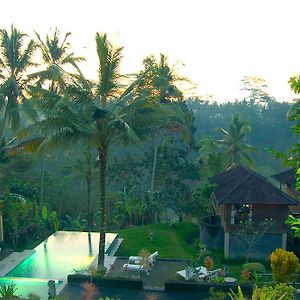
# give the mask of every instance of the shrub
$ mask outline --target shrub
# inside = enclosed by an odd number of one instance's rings
[[[243,270],[251,272],[261,273],[265,273],[266,271],[266,269],[264,265],[260,263],[256,262],[251,262],[253,263],[247,263],[243,265]]]
[[[93,300],[98,291],[97,287],[92,283],[86,282],[81,285],[83,289],[83,299],[88,300]]]
[[[0,297],[6,298],[4,297],[10,297],[15,296],[15,294],[17,291],[16,283],[12,281],[12,282],[8,284],[4,284],[6,283],[0,285]]]
[[[145,249],[143,249],[139,252],[139,256],[143,257],[142,258],[141,262],[140,263],[147,271],[149,268],[149,263],[150,265],[149,256],[151,255],[149,251]]]
[[[290,286],[284,283],[280,283],[272,287],[273,286],[266,286],[262,288],[256,288],[253,293],[253,296],[257,296],[263,294],[268,296],[269,295],[273,295],[274,299],[294,300],[295,299],[295,295],[296,289],[292,286]],[[256,299],[258,298],[253,298]]]
[[[224,292],[220,290],[215,290],[212,286],[209,290],[209,294],[210,294],[209,300],[226,300],[227,298],[227,293]]]
[[[204,259],[204,265],[208,271],[212,270],[213,266],[213,261],[211,257],[210,256],[206,256]]]
[[[90,270],[92,278],[100,278],[105,276],[107,272],[107,268],[103,266],[99,266],[96,270],[96,268],[91,268]]]
[[[243,293],[239,285],[238,287],[238,291],[239,292],[235,293],[231,290],[229,293],[229,296],[231,300],[246,300],[246,298]]]
[[[252,279],[252,275],[251,271],[245,270],[243,270],[241,276],[242,281],[250,281]]]
[[[270,257],[272,273],[273,279],[278,282],[287,282],[290,278],[291,275],[296,272],[299,263],[299,259],[297,257],[293,252],[286,251],[280,248],[279,248],[272,252],[272,253]]]
[[[223,283],[224,281],[224,277],[220,276],[215,276],[217,277],[213,277],[211,281],[211,282],[216,283]]]

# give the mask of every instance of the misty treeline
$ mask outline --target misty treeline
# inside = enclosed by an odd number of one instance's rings
[[[245,119],[250,121],[252,129],[248,136],[248,142],[257,148],[258,152],[253,155],[255,169],[267,176],[276,173],[282,167],[282,163],[274,158],[268,149],[271,148],[285,152],[295,143],[295,138],[290,129],[291,123],[286,117],[291,104],[284,102],[273,102],[266,107],[242,101],[221,104],[205,102],[198,99],[188,99],[185,104],[193,111],[194,145],[186,145],[175,137],[165,137],[157,156],[157,162],[155,184],[155,189],[158,198],[156,203],[158,211],[164,215],[164,208],[170,208],[177,212],[189,212],[189,202],[193,190],[197,185],[199,178],[198,146],[200,138],[211,136],[215,138],[220,138],[217,128],[226,128],[230,122],[232,115],[238,112]],[[82,153],[83,145],[78,145],[71,151],[54,151],[46,155],[41,155],[22,153],[10,160],[1,164],[1,182],[2,194],[17,185],[18,191],[12,190],[27,196],[28,190],[20,188],[24,185],[28,185],[37,198],[40,197],[43,179],[44,199],[61,217],[67,214],[76,219],[80,213],[82,219],[85,219],[86,199],[86,188],[85,169],[82,160]],[[119,215],[125,210],[124,199],[132,199],[145,198],[150,187],[153,155],[153,148],[151,142],[144,142],[137,146],[115,146],[108,162],[108,213],[111,226],[118,226]],[[96,179],[92,183],[91,201],[94,213],[97,214],[97,193],[99,189]],[[96,153],[94,153],[93,179],[99,176],[97,166]]]
[[[174,216],[194,215],[193,192],[205,178],[201,169],[206,162],[199,160],[200,140],[206,138],[221,140],[220,129],[226,130],[234,120],[247,127],[245,140],[257,150],[250,154],[254,169],[268,177],[280,169],[281,163],[273,158],[270,149],[285,152],[296,142],[286,116],[292,104],[278,101],[268,94],[266,82],[262,78],[246,76],[242,80],[242,89],[245,95],[241,99],[221,104],[203,99],[185,97],[176,84],[187,79],[180,78],[168,63],[167,57],[161,54],[158,60],[153,56],[147,57],[142,63],[141,71],[135,75],[135,82],[127,87],[116,82],[122,79],[129,80],[132,76],[120,76],[118,68],[123,48],[113,48],[105,35],[96,34],[97,51],[100,62],[98,84],[85,79],[79,68],[84,59],[75,55],[68,41],[69,33],[61,37],[58,30],[44,39],[37,34],[34,41],[13,27],[10,32],[2,29],[0,47],[0,102],[1,116],[0,141],[0,193],[2,199],[10,201],[14,206],[8,206],[5,217],[12,231],[4,233],[9,236],[13,232],[15,244],[33,230],[26,222],[26,231],[20,234],[25,218],[31,218],[35,210],[41,212],[44,206],[48,212],[43,211],[43,219],[39,219],[41,232],[45,232],[45,220],[53,220],[53,226],[76,230],[86,229],[89,222],[92,230],[99,230],[99,180],[101,168],[101,156],[105,157],[106,171],[105,201],[106,229],[111,230],[127,226],[172,220]],[[147,138],[125,146],[117,143],[109,143],[110,151],[103,154],[90,140],[88,146],[81,139],[68,148],[63,145],[73,141],[71,136],[85,116],[85,109],[77,111],[75,126],[69,133],[59,128],[59,122],[71,122],[65,114],[69,109],[66,103],[82,105],[80,97],[98,102],[97,108],[92,115],[101,129],[100,136],[106,123],[113,128],[109,136],[129,127],[122,118],[127,114],[119,114],[113,124],[109,103],[117,103],[113,113],[131,97],[139,103],[147,99],[146,107],[158,106],[165,113],[157,118],[151,117],[157,124],[155,131],[145,134]],[[40,141],[34,126],[29,138],[24,129],[41,122],[46,123],[48,132]],[[134,118],[137,133],[140,127],[145,127],[148,115],[135,113]],[[187,124],[182,125],[171,112],[173,105],[186,115]],[[50,135],[55,147],[47,148],[45,142]],[[40,51],[40,62],[36,60],[35,51]],[[36,146],[44,146],[43,151],[35,151]],[[55,146],[58,137],[62,147]],[[51,125],[51,118],[56,118],[56,123]],[[113,80],[103,83],[111,75]],[[107,61],[112,69],[106,70]],[[22,210],[22,215],[15,214],[18,210]],[[71,113],[79,107],[71,107]]]

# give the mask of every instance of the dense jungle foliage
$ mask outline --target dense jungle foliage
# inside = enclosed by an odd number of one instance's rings
[[[57,29],[45,38],[36,34],[35,41],[12,26],[11,31],[0,30],[0,108],[1,112],[0,135],[0,178],[1,198],[7,202],[4,216],[6,240],[16,245],[35,238],[40,239],[56,228],[99,230],[99,226],[108,230],[168,220],[178,217],[201,217],[211,208],[202,208],[203,200],[208,199],[210,191],[205,185],[208,176],[214,174],[213,163],[219,171],[230,165],[245,163],[268,177],[282,168],[280,161],[274,159],[270,149],[285,152],[296,142],[290,127],[293,123],[286,118],[292,103],[278,101],[268,94],[266,82],[260,78],[246,76],[240,81],[245,97],[221,104],[205,100],[204,97],[188,98],[177,88],[177,83],[186,80],[178,76],[163,53],[157,60],[154,56],[147,57],[141,64],[141,71],[135,75],[132,83],[125,87],[121,79],[125,77],[127,82],[132,76],[121,75],[119,70],[123,47],[114,47],[108,40],[106,34],[96,34],[97,53],[99,58],[98,81],[92,81],[85,78],[78,67],[85,59],[75,55],[68,41],[69,33],[62,37]],[[237,146],[237,153],[231,152],[231,142]],[[126,145],[116,143],[122,140]],[[100,213],[107,216],[98,218]]]

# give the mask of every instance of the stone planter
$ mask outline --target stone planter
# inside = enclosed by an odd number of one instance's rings
[[[73,274],[67,276],[67,281],[68,283],[79,284],[86,282],[91,282],[93,283],[100,288],[103,286],[108,287],[122,288],[129,289],[143,289],[143,281],[138,279],[128,279],[108,277],[98,278],[92,278],[88,275]]]

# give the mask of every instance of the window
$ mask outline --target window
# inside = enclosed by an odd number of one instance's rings
[[[252,205],[250,204],[233,204],[231,205],[230,224],[234,225],[235,224],[240,224],[246,222],[244,221],[248,221],[252,222]]]

